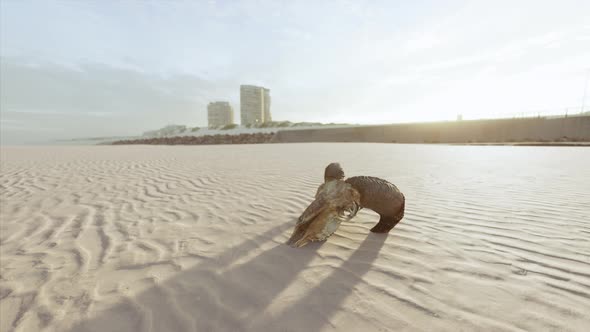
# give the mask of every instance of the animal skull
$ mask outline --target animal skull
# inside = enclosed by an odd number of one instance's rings
[[[301,247],[311,242],[324,240],[334,233],[339,226],[341,222],[350,220],[354,217],[360,208],[360,193],[349,184],[341,180],[332,180],[324,183],[319,187],[314,201],[310,204],[299,218],[296,224],[294,231],[287,244],[293,247]]]

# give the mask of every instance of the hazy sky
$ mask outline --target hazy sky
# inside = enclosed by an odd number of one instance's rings
[[[0,53],[1,131],[3,144],[57,138],[137,134],[169,124],[206,126],[206,106],[209,101],[228,100],[233,104],[239,122],[239,84],[259,84],[271,89],[273,120],[363,123],[367,124],[452,119],[458,114],[471,118],[540,111],[563,112],[569,107],[581,107],[586,71],[590,66],[590,1],[179,1],[18,1],[0,0]]]

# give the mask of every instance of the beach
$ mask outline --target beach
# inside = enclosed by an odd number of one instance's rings
[[[583,147],[471,146],[359,143],[300,143],[290,144],[175,146],[75,146],[1,147],[0,158],[0,331],[586,331],[590,323],[590,153]],[[340,161],[346,176],[369,175],[384,178],[397,185],[406,197],[405,217],[388,235],[369,233],[380,217],[364,208],[351,222],[344,223],[327,241],[295,249],[285,245],[301,212],[312,200],[327,164]]]

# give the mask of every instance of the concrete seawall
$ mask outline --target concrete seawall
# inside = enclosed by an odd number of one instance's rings
[[[370,142],[423,143],[462,143],[495,142],[544,141],[557,141],[561,140],[576,141],[590,141],[590,116],[571,116],[562,118],[530,118],[464,121],[384,125],[337,128],[315,129],[280,131],[275,136],[276,141],[285,143],[296,142]]]

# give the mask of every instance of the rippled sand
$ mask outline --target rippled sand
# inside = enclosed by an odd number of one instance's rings
[[[371,144],[285,144],[240,146],[172,146],[13,147],[1,148],[0,331],[377,331],[587,331],[590,324],[590,150],[583,148],[434,146]],[[333,161],[340,161],[348,175],[371,175],[385,178],[396,184],[406,195],[406,218],[387,236],[369,233],[378,216],[364,209],[351,223],[345,224],[326,242],[296,249],[283,245],[322,179],[324,166]]]

